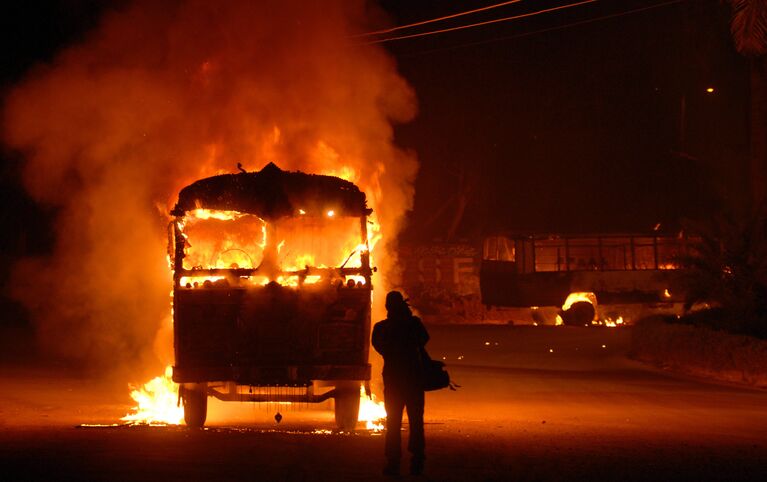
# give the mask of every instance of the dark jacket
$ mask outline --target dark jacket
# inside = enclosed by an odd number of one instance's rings
[[[423,386],[422,363],[421,350],[430,338],[420,318],[407,313],[391,314],[386,319],[377,323],[374,327],[372,337],[372,342],[374,349],[384,357],[383,375],[385,386],[390,387],[414,388]]]

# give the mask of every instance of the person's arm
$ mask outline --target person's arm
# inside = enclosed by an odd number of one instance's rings
[[[383,337],[382,328],[379,321],[374,327],[372,335],[372,344],[374,348],[379,354],[383,355],[385,350]]]
[[[416,341],[419,346],[422,347],[426,345],[430,338],[428,333],[424,325],[419,317],[412,317],[416,323],[416,331],[415,329],[416,337]]]

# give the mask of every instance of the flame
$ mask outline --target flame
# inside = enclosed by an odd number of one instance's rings
[[[174,2],[172,9],[157,2],[133,2],[103,18],[89,38],[63,49],[51,62],[10,90],[3,104],[3,144],[28,155],[23,179],[33,199],[58,208],[57,241],[52,257],[20,266],[15,281],[39,332],[44,350],[97,366],[131,366],[151,353],[162,359],[171,358],[171,344],[152,343],[168,312],[166,292],[170,279],[159,254],[164,251],[166,219],[156,213],[168,213],[179,189],[197,179],[233,171],[235,162],[274,159],[287,168],[335,175],[358,184],[378,217],[368,225],[368,246],[371,252],[385,235],[384,251],[396,239],[404,214],[412,207],[417,163],[415,155],[395,146],[392,134],[394,125],[411,121],[417,111],[414,93],[383,46],[358,43],[352,34],[375,20],[364,2],[312,2],[284,0],[277,2]],[[266,224],[258,222],[207,250],[204,239],[195,238],[200,223],[244,223],[253,217],[200,209],[177,225],[193,244],[187,253],[188,268],[254,268],[267,244]],[[318,266],[338,267],[361,239],[343,240],[343,248],[311,261]],[[396,258],[376,251],[377,266],[388,275],[377,287],[397,284]],[[282,268],[303,267],[296,262],[305,252],[286,243],[280,253]],[[189,276],[183,284],[219,282],[221,278]],[[154,380],[135,393],[144,397],[163,392],[148,389]],[[268,279],[253,277],[235,282],[262,283]]]
[[[235,211],[216,210],[202,209],[197,209],[189,212],[193,219],[199,219],[204,220],[208,219],[227,220],[232,220],[237,219],[243,216],[243,214]]]
[[[360,386],[360,405],[358,417],[358,422],[366,422],[366,429],[375,432],[381,432],[384,428],[384,422],[386,418],[386,412],[383,402],[377,401],[377,397],[373,393],[369,398],[366,394],[364,386]]]
[[[271,224],[257,216],[238,212],[195,209],[177,221],[177,225],[185,240],[184,263],[186,269],[216,269],[257,268],[263,264],[268,268],[274,267],[277,272],[271,272],[266,269],[259,275],[244,277],[240,280],[231,280],[241,284],[264,285],[271,279],[284,286],[296,287],[302,284],[311,284],[319,282],[323,276],[314,274],[309,276],[298,275],[307,268],[325,269],[343,267],[361,267],[362,253],[369,253],[375,246],[380,238],[380,226],[375,220],[369,223],[366,230],[369,241],[360,244],[359,217],[339,216],[333,209],[325,211],[323,217],[308,216],[302,208],[294,218],[282,219]],[[225,276],[186,276],[181,279],[181,286],[195,288],[222,280]],[[365,285],[364,275],[345,275],[341,282]],[[270,244],[276,252],[276,258],[269,258]],[[328,272],[327,277],[338,276]]]
[[[269,282],[270,275],[237,276],[229,275],[194,275],[194,269],[225,269],[246,266],[254,269],[267,262],[270,248],[277,258],[277,275],[273,280],[286,287],[318,283],[327,275],[305,275],[300,272],[308,268],[351,267],[362,267],[362,257],[373,249],[380,238],[380,226],[375,220],[368,224],[364,234],[369,238],[360,244],[360,218],[339,216],[332,209],[324,212],[325,217],[307,216],[303,209],[299,210],[295,219],[280,220],[271,226],[258,216],[232,211],[196,209],[177,219],[176,224],[184,239],[185,268],[192,271],[179,279],[179,285],[187,289],[210,288],[222,283],[247,283],[263,285]],[[178,388],[171,380],[171,368],[167,367],[165,377],[157,377],[130,394],[138,404],[134,412],[122,419],[135,423],[158,424],[178,424],[183,418],[183,408],[178,407]],[[368,430],[379,431],[383,429],[381,421],[386,415],[383,403],[377,401],[373,394],[369,399],[361,386],[359,421],[364,421]],[[341,281],[352,287],[366,285],[366,278],[361,275],[345,275]]]
[[[596,295],[592,292],[571,292],[562,306],[562,310],[565,311],[569,310],[571,306],[577,302],[581,302],[584,301],[592,304],[596,309]]]
[[[172,367],[167,365],[164,375],[155,378],[146,383],[141,387],[131,391],[131,396],[137,404],[132,413],[126,415],[120,419],[133,424],[164,425],[180,425],[184,417],[183,409],[179,404],[178,385],[172,381]]]
[[[624,324],[624,320],[622,316],[618,316],[618,317],[614,319],[610,318],[605,319],[604,321],[604,325],[608,327],[615,327],[620,326]]]
[[[131,412],[120,419],[134,425],[140,425],[144,424],[153,426],[174,425],[181,425],[184,416],[183,409],[179,404],[179,386],[172,381],[172,367],[167,365],[164,375],[155,378],[146,383],[142,387],[131,390],[131,396],[137,404]],[[360,386],[360,406],[358,416],[358,422],[365,422],[367,431],[380,432],[384,429],[386,414],[384,403],[377,400],[376,395],[371,393],[370,397],[367,396],[364,386]],[[281,402],[287,404],[291,402]]]
[[[18,289],[40,334],[42,348],[55,354],[100,366],[131,365],[152,352],[154,335],[167,310],[164,294],[169,278],[158,262],[164,247],[166,220],[157,212],[168,213],[180,188],[204,177],[232,172],[238,160],[249,170],[270,159],[287,169],[334,175],[355,182],[366,194],[384,230],[377,225],[369,238],[371,249],[382,234],[394,242],[404,215],[412,206],[417,157],[393,144],[392,127],[412,120],[418,108],[414,93],[383,46],[358,43],[353,33],[380,21],[363,2],[313,2],[286,0],[277,2],[174,2],[172,9],[157,2],[133,2],[103,18],[88,38],[62,49],[48,64],[9,89],[3,103],[3,144],[29,155],[23,169],[24,183],[34,200],[57,208],[57,243],[51,258],[27,263],[15,275],[16,286],[37,286],[38,290]],[[378,252],[378,267],[388,275],[377,287],[397,284],[396,259]],[[209,265],[211,259],[201,259],[192,266]],[[325,264],[332,266],[348,252]],[[296,205],[308,214],[313,207]],[[41,304],[39,291],[49,294]],[[245,258],[236,263],[248,267]],[[170,353],[154,353],[163,359]]]
[[[357,171],[350,166],[341,166],[335,169],[324,169],[322,174],[337,177],[355,183],[358,181]]]
[[[585,302],[589,303],[594,307],[595,313],[595,319],[590,322],[595,325],[602,322],[596,318],[597,299],[596,296],[593,292],[571,292],[562,306],[562,311],[566,311],[570,309],[574,303]],[[556,315],[555,325],[558,326],[564,325],[564,321],[560,315]]]
[[[180,277],[180,284],[183,286],[193,285],[195,286],[202,286],[205,281],[215,282],[226,278],[223,276],[189,276],[187,277]]]

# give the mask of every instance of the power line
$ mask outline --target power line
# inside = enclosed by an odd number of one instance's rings
[[[479,41],[446,47],[427,50],[408,55],[402,55],[402,57],[414,57],[437,52],[453,50],[461,48],[474,46],[521,38],[551,31],[555,31],[618,17],[625,16],[649,10],[685,2],[686,0],[673,0],[653,5],[634,9],[584,20],[538,30],[498,38]]]
[[[583,1],[574,3],[527,13],[518,15],[460,26],[436,30],[415,34],[406,35],[370,41],[368,44],[373,44],[431,35],[477,27],[500,22],[509,21],[555,11],[566,9],[597,2],[599,0],[585,0]]]
[[[409,28],[428,24],[472,14],[521,2],[522,0],[512,0],[503,2],[484,7],[458,13],[432,19],[386,29],[364,33],[353,36],[354,37],[372,36],[396,31]]]

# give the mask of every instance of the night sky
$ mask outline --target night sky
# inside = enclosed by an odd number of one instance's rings
[[[0,35],[3,47],[0,51],[0,102],[4,102],[6,92],[31,69],[52,59],[61,47],[78,40],[96,25],[103,5],[94,0],[68,0],[48,1],[33,0],[26,2],[9,2],[0,7]],[[55,221],[55,211],[49,207],[36,205],[25,193],[20,181],[23,159],[18,153],[10,151],[0,144],[0,251],[2,258],[0,265],[0,283],[4,283],[13,259],[23,256],[47,253],[52,247],[54,239],[52,225]]]
[[[422,166],[417,182],[415,207],[405,238],[414,242],[446,238],[455,216],[458,194],[466,194],[466,210],[454,232],[454,238],[475,239],[481,234],[502,231],[588,232],[649,231],[660,221],[662,230],[675,230],[684,218],[707,217],[711,211],[742,205],[747,198],[745,165],[748,147],[747,63],[732,48],[727,24],[729,7],[718,0],[701,0],[670,3],[666,1],[606,0],[561,11],[450,33],[384,43],[417,93],[420,113],[414,122],[396,127],[396,143],[416,153]],[[3,6],[1,89],[5,90],[37,63],[50,60],[60,46],[76,41],[95,25],[102,9],[118,7],[121,2],[63,0]],[[2,164],[2,252],[13,255],[45,250],[51,239],[46,234],[53,214],[29,201],[18,184],[20,157],[4,150]],[[397,26],[497,3],[489,0],[465,2],[384,0],[379,3]],[[568,3],[559,1],[529,1],[403,32],[413,33],[504,17]],[[686,102],[685,141],[680,143],[681,99]],[[626,13],[655,5],[660,7]]]
[[[732,48],[728,27],[728,6],[716,1],[684,2],[624,15],[627,11],[668,2],[650,1],[604,1],[563,11],[473,29],[387,43],[399,62],[402,73],[416,87],[421,111],[415,122],[398,129],[398,141],[418,153],[422,167],[417,186],[415,217],[422,236],[444,236],[455,210],[450,206],[438,220],[429,216],[445,203],[445,192],[459,191],[461,169],[470,188],[470,201],[457,234],[470,237],[497,230],[564,232],[649,231],[660,221],[662,230],[675,230],[683,219],[705,217],[713,210],[742,205],[745,198],[745,161],[747,153],[747,64]],[[422,10],[409,7],[413,2],[384,1],[399,25],[455,12],[447,2],[418,2]],[[466,18],[480,21],[532,10],[524,2]],[[685,141],[680,146],[680,114],[683,95],[686,102]],[[566,2],[535,2],[536,9]],[[469,2],[476,7],[494,2]]]

